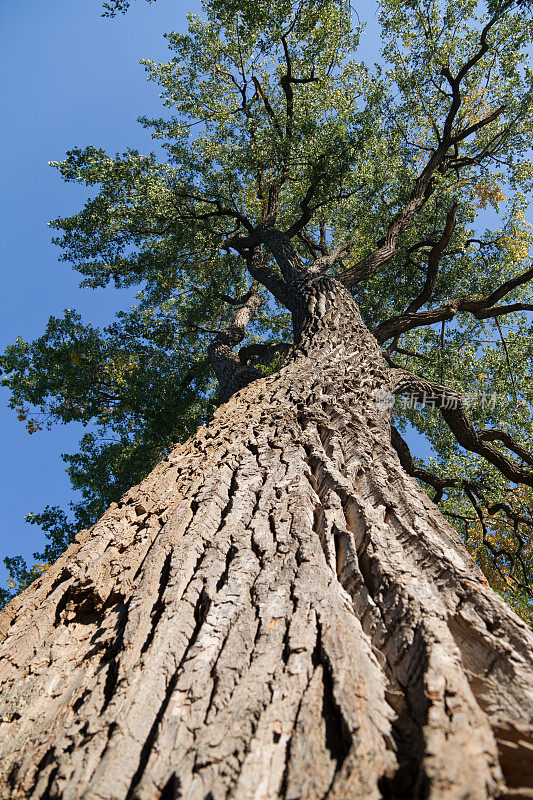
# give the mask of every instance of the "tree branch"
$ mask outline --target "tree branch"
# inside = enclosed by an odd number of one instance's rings
[[[437,504],[442,498],[444,489],[450,487],[456,487],[459,483],[458,479],[443,479],[436,475],[415,464],[408,445],[395,427],[391,425],[391,443],[398,455],[402,468],[410,475],[418,479],[431,486],[435,489],[435,495],[432,500]]]
[[[440,258],[451,238],[455,229],[456,223],[456,214],[458,206],[456,202],[448,212],[445,225],[442,233],[437,242],[433,244],[428,257],[428,264],[425,283],[419,295],[411,302],[407,308],[406,313],[413,313],[423,306],[427,302],[431,296],[435,287],[439,266]]]
[[[226,401],[237,391],[262,375],[259,371],[243,364],[233,350],[245,337],[247,326],[252,319],[262,303],[262,299],[252,288],[248,293],[243,303],[237,311],[231,324],[225,329],[217,334],[208,347],[208,355],[219,384],[223,396]]]
[[[442,74],[450,83],[452,100],[442,126],[442,133],[437,136],[437,147],[433,151],[426,165],[415,182],[408,200],[389,225],[384,237],[374,251],[341,275],[339,279],[349,288],[370,276],[382,265],[391,259],[395,252],[400,237],[433,192],[433,179],[436,172],[444,173],[447,168],[446,160],[448,152],[451,147],[457,148],[458,143],[492,122],[505,111],[503,106],[490,114],[482,120],[459,131],[454,135],[452,131],[462,102],[461,89],[461,82],[482,58],[489,49],[487,38],[491,28],[512,3],[508,1],[499,8],[482,30],[479,47],[475,54],[468,60],[454,78],[447,67],[442,68]]]
[[[291,297],[286,282],[276,274],[276,272],[267,265],[265,256],[260,247],[254,247],[247,250],[245,254],[246,258],[247,268],[252,278],[262,284],[274,297],[279,303],[289,309],[291,308]]]
[[[469,480],[458,478],[442,478],[415,464],[408,446],[395,427],[391,425],[391,442],[397,453],[403,469],[411,476],[433,487],[435,491],[433,502],[438,503],[442,498],[444,488],[451,488],[461,489],[470,501],[481,526],[483,544],[490,553],[494,567],[504,581],[508,580],[499,563],[502,556],[507,558],[510,564],[509,577],[514,584],[525,590],[528,594],[532,594],[528,570],[521,555],[526,540],[519,535],[519,527],[520,523],[533,529],[533,520],[516,513],[506,504],[501,502],[492,504],[488,502],[482,490],[478,484]],[[513,552],[499,545],[495,546],[490,540],[489,533],[480,504],[480,499],[485,506],[487,513],[492,516],[502,511],[513,523],[514,534],[517,541],[517,549]],[[444,511],[445,515],[460,520],[466,524],[475,521],[475,517],[470,518]],[[516,560],[520,564],[525,582],[518,580],[514,574]]]
[[[490,440],[498,440],[528,463],[533,465],[533,456],[520,445],[509,435],[502,431],[488,430],[476,431],[466,413],[464,398],[459,392],[426,379],[404,370],[392,370],[391,391],[395,394],[407,394],[422,405],[439,409],[442,417],[462,447],[481,456],[498,469],[505,477],[514,482],[533,486],[533,470],[525,469],[509,459],[498,449],[486,443]]]
[[[288,235],[269,225],[261,225],[256,228],[253,236],[248,238],[249,246],[255,248],[263,244],[273,256],[282,274],[285,283],[287,300],[286,306],[290,308],[289,287],[296,281],[310,276],[310,272]]]
[[[215,216],[235,218],[250,234],[253,230],[253,224],[242,214],[235,208],[229,208],[223,204],[222,200],[218,198],[209,198],[193,194],[190,192],[181,191],[175,193],[175,196],[182,199],[216,206],[216,211],[200,214],[190,211],[187,217],[193,219],[203,219]]]
[[[497,302],[514,289],[533,279],[533,268],[506,281],[489,295],[487,297],[476,300],[465,298],[451,298],[436,308],[417,313],[405,313],[389,319],[377,326],[372,332],[381,345],[390,338],[396,337],[413,329],[452,319],[460,312],[471,312],[475,318],[480,320],[492,316],[496,317],[508,313],[533,310],[533,305],[525,303],[515,303],[504,306],[492,307]]]
[[[283,139],[283,132],[280,124],[267,96],[264,91],[259,81],[255,75],[251,77],[257,92],[261,98],[268,115],[271,119],[275,129],[279,136]]]

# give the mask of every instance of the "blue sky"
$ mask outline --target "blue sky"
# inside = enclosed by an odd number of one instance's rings
[[[168,52],[162,33],[173,28],[184,29],[186,12],[198,6],[181,6],[173,0],[160,0],[153,6],[137,1],[127,15],[111,20],[101,18],[99,0],[0,0],[0,68],[3,79],[1,104],[4,122],[0,129],[0,151],[3,155],[0,212],[3,301],[0,319],[0,346],[2,350],[19,335],[30,341],[41,333],[50,314],[60,314],[64,308],[75,308],[96,325],[110,321],[118,309],[131,303],[131,293],[108,290],[79,290],[79,275],[66,264],[58,261],[59,250],[51,244],[47,220],[79,210],[86,193],[76,185],[63,183],[47,162],[61,159],[68,148],[93,144],[115,152],[130,146],[146,151],[153,149],[150,137],[135,120],[140,114],[160,111],[157,86],[148,82],[139,61],[143,57],[166,60]],[[0,391],[0,427],[3,455],[1,460],[2,528],[0,535],[0,554],[29,556],[43,545],[44,536],[23,521],[29,511],[39,512],[46,504],[64,505],[72,495],[60,453],[75,451],[82,426],[63,426],[29,436],[13,412],[7,409],[8,391]],[[4,582],[5,570],[1,567],[0,582]]]
[[[49,316],[74,307],[95,325],[110,322],[117,310],[131,304],[133,294],[112,289],[92,291],[78,289],[79,275],[66,264],[58,261],[59,250],[51,244],[47,221],[80,209],[86,193],[74,184],[63,184],[47,161],[60,160],[69,148],[91,144],[116,152],[131,146],[146,152],[154,148],[148,134],[135,120],[140,114],[157,115],[161,109],[156,85],[148,82],[139,61],[142,57],[165,60],[169,54],[162,34],[172,29],[184,30],[186,11],[198,11],[199,3],[182,6],[174,0],[160,0],[153,6],[137,0],[128,13],[113,20],[101,18],[99,0],[0,0],[0,68],[3,76],[2,103],[4,123],[0,128],[0,151],[3,155],[0,219],[4,298],[0,324],[0,346],[2,350],[19,335],[30,341],[42,332]],[[30,435],[7,407],[8,391],[0,394],[0,430],[4,456],[1,460],[2,521],[0,556],[21,554],[27,558],[44,545],[44,535],[23,521],[27,513],[40,511],[46,504],[65,506],[72,495],[60,453],[75,452],[82,428],[73,424]],[[362,46],[363,56],[371,62],[377,54],[378,41],[375,18],[370,12],[368,31]],[[3,585],[6,573],[0,566],[0,581]]]

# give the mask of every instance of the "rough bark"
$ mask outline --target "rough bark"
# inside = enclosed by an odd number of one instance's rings
[[[299,289],[294,315],[298,344],[280,373],[245,386],[218,410],[213,422],[176,450],[89,531],[82,531],[72,546],[36,583],[10,604],[1,617],[1,798],[84,800],[227,800],[373,800],[379,798],[450,800],[533,797],[533,635],[488,586],[458,537],[414,479],[405,474],[390,443],[389,412],[376,405],[374,392],[387,386],[388,376],[378,348],[346,290],[327,278],[313,278]]]

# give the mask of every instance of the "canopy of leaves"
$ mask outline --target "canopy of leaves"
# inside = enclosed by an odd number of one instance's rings
[[[87,185],[91,197],[79,214],[52,222],[65,259],[80,272],[87,287],[139,285],[138,305],[102,332],[86,324],[73,312],[51,319],[42,337],[30,344],[18,339],[0,359],[4,385],[11,389],[11,404],[31,433],[48,424],[78,420],[89,427],[78,454],[65,457],[73,485],[82,494],[70,520],[57,508],[31,518],[47,531],[51,542],[39,562],[55,557],[78,526],[90,525],[110,501],[143,477],[176,440],[186,437],[219,401],[206,356],[211,337],[231,321],[233,304],[250,286],[245,250],[268,224],[283,232],[304,264],[317,264],[349,285],[368,325],[377,331],[390,364],[473,396],[469,415],[477,428],[504,428],[524,450],[531,441],[532,351],[530,249],[533,233],[525,218],[533,176],[528,150],[532,132],[532,76],[526,60],[532,32],[527,3],[445,0],[380,0],[382,47],[373,66],[358,59],[358,43],[365,30],[344,0],[311,0],[205,1],[203,17],[189,16],[189,32],[166,35],[173,58],[167,63],[144,62],[149,77],[160,86],[164,109],[159,119],[142,119],[166,156],[129,151],[113,156],[94,146],[71,150],[55,167],[64,180]],[[433,447],[432,472],[447,484],[440,506],[455,521],[495,587],[526,617],[530,614],[531,492],[513,486],[493,464],[461,447],[434,410],[411,406],[400,399],[395,405],[395,425],[401,433],[413,425]],[[249,330],[250,341],[289,341],[290,325],[279,284],[284,269],[271,255],[260,291],[269,299]],[[505,310],[492,315],[449,308],[449,300],[480,302],[505,283]],[[15,588],[32,579],[32,571],[12,561]],[[108,16],[127,9],[128,2],[118,0],[105,6]]]

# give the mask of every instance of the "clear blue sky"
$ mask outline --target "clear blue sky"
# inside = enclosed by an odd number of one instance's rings
[[[199,10],[199,2],[184,6],[174,0],[160,0],[153,6],[137,0],[128,13],[113,20],[101,18],[99,0],[0,0],[0,68],[3,79],[1,104],[4,122],[0,129],[0,150],[3,154],[0,222],[4,296],[0,318],[0,346],[2,350],[19,335],[29,341],[41,333],[50,314],[61,314],[64,308],[75,308],[96,325],[110,321],[118,309],[129,304],[133,295],[112,289],[92,291],[78,289],[79,274],[57,259],[60,252],[51,244],[47,221],[80,209],[86,193],[74,184],[63,184],[47,161],[60,160],[69,148],[91,144],[116,152],[131,146],[147,152],[153,148],[148,135],[135,119],[142,114],[160,113],[157,86],[148,82],[139,61],[143,57],[166,61],[168,53],[163,37],[164,31],[185,29],[185,12]],[[30,435],[7,407],[8,393],[3,389],[0,400],[2,522],[0,556],[21,554],[28,558],[44,545],[44,536],[23,521],[27,513],[40,511],[46,504],[66,506],[72,495],[60,453],[76,451],[82,426],[64,426]],[[368,62],[377,57],[378,40],[372,2],[366,5],[369,24],[362,51]],[[1,566],[0,581],[3,586],[6,572]]]

